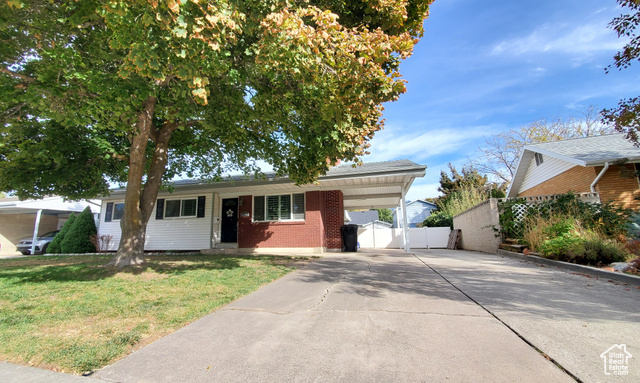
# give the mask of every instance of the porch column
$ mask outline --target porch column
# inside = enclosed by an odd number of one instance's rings
[[[41,209],[37,211],[32,241],[31,250],[31,255],[34,255],[35,251],[36,242],[38,237],[39,226],[41,218],[42,213],[43,209]]]
[[[405,196],[406,192],[404,188],[403,188],[401,197],[402,215],[403,237],[404,246],[406,253],[410,252],[409,236],[408,227],[408,221],[406,211],[406,205]]]

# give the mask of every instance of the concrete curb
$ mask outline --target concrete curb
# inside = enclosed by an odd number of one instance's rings
[[[579,273],[585,274],[599,278],[640,286],[640,278],[629,274],[598,269],[593,267],[570,263],[548,259],[532,255],[525,255],[525,254],[498,249],[497,254],[513,258],[525,260],[544,265],[557,267]]]

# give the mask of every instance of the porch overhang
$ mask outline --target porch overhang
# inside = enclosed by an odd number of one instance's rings
[[[408,190],[415,178],[424,177],[426,167],[407,160],[364,164],[360,166],[342,165],[332,169],[324,176],[319,177],[317,182],[311,184],[296,186],[287,177],[279,178],[271,177],[267,175],[266,179],[246,179],[238,178],[221,182],[208,182],[192,180],[185,180],[176,182],[175,189],[184,192],[214,191],[224,198],[245,195],[265,195],[284,193],[289,193],[293,189],[302,192],[324,190],[340,190],[343,194],[344,209],[349,210],[386,208],[399,206],[404,191]],[[124,195],[124,188],[112,191],[111,196],[103,198],[106,200],[113,199],[121,199]],[[160,195],[169,195],[167,191],[161,191]]]

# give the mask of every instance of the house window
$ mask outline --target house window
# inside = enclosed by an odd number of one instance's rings
[[[113,220],[119,220],[123,217],[124,213],[124,203],[115,203],[113,209],[113,216],[112,214]]]
[[[543,163],[543,155],[540,153],[536,153],[534,154],[535,158],[537,167]]]
[[[254,196],[253,207],[253,221],[274,221],[301,220],[305,220],[305,196],[303,192],[299,194],[271,195],[272,196]]]
[[[110,222],[114,220],[119,220],[123,218],[124,212],[124,203],[120,203],[108,202],[104,211],[104,222]]]
[[[196,216],[197,204],[197,199],[185,199],[183,200],[166,200],[164,203],[164,217],[167,218],[188,217],[192,217]]]

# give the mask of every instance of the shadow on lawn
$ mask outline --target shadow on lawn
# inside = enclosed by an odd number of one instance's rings
[[[159,274],[179,275],[194,270],[216,270],[233,269],[242,267],[242,261],[248,259],[259,261],[274,265],[282,264],[282,257],[266,256],[199,255],[181,256],[172,254],[173,255],[160,255],[146,256],[147,265],[140,267],[133,267],[120,270],[102,267],[109,261],[110,256],[62,257],[57,257],[49,259],[38,259],[31,263],[27,260],[23,262],[13,262],[9,265],[0,265],[0,281],[7,279],[15,279],[15,283],[42,283],[54,281],[60,282],[71,281],[91,281],[109,278],[119,274],[125,274],[140,275],[146,272],[153,272]]]

